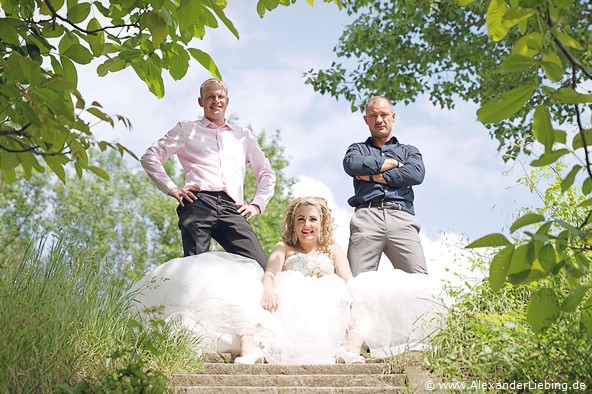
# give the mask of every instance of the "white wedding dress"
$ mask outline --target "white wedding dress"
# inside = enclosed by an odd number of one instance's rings
[[[336,274],[332,261],[327,255],[312,255],[296,254],[286,260],[283,271],[278,273],[274,281],[274,288],[278,297],[278,309],[272,313],[263,309],[260,305],[263,288],[261,281],[263,270],[254,260],[231,254],[211,252],[172,260],[159,266],[133,286],[134,309],[142,314],[159,313],[161,318],[201,336],[205,352],[224,352],[239,353],[239,335],[252,335],[262,348],[268,363],[289,364],[320,364],[335,363],[336,349],[348,341],[348,335],[360,334],[366,341],[374,358],[397,354],[404,350],[421,348],[426,343],[425,338],[435,327],[426,322],[436,316],[440,306],[435,297],[437,290],[426,275],[410,274],[400,271],[363,273],[346,283]]]

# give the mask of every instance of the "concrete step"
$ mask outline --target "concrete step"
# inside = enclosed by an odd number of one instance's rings
[[[369,394],[390,393],[401,394],[409,392],[404,388],[382,388],[360,387],[351,386],[349,387],[233,387],[213,386],[207,387],[184,387],[177,391],[177,393],[196,394],[286,394],[335,394],[339,393],[348,394]]]
[[[227,394],[249,393],[266,394],[270,393],[294,394],[341,393],[364,394],[387,393],[416,393],[425,392],[424,381],[431,379],[428,373],[413,365],[395,368],[387,362],[380,361],[349,365],[341,364],[319,365],[274,365],[270,364],[240,365],[229,362],[227,358],[216,360],[207,357],[201,373],[173,375],[171,379],[171,391],[177,393],[204,394],[222,393]],[[393,369],[398,373],[392,373]]]
[[[350,365],[340,364],[306,365],[283,365],[265,364],[245,365],[226,363],[204,363],[203,369],[199,374],[220,374],[224,375],[229,374],[270,375],[295,375],[318,374],[383,374],[387,372],[388,368],[387,364],[381,363],[351,364]]]
[[[172,383],[177,386],[242,386],[251,387],[255,386],[276,387],[306,387],[310,386],[319,387],[341,387],[350,386],[365,387],[388,386],[405,386],[405,375],[401,374],[397,375],[371,374],[320,374],[316,373],[314,374],[288,374],[284,375],[276,374],[263,375],[257,374],[205,374],[177,376],[172,379]]]

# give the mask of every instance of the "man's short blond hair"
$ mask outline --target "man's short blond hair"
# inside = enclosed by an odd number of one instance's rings
[[[206,80],[202,83],[202,84],[200,88],[200,97],[204,98],[203,97],[203,91],[206,85],[213,84],[211,83],[216,84],[220,86],[225,92],[227,96],[228,94],[228,89],[226,84],[222,81],[216,78],[211,78]]]

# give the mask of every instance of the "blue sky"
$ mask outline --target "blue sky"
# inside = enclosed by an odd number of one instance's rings
[[[204,40],[196,42],[196,46],[211,54],[229,87],[230,102],[227,114],[237,116],[241,124],[250,125],[255,132],[281,130],[281,143],[290,162],[286,173],[301,180],[294,191],[298,194],[318,194],[329,199],[336,217],[338,234],[345,240],[349,219],[353,211],[346,203],[353,190],[351,179],[342,171],[342,157],[350,143],[365,140],[369,134],[361,113],[351,113],[349,104],[315,92],[304,83],[303,73],[311,69],[327,68],[336,58],[332,51],[350,18],[333,5],[317,1],[313,8],[302,0],[294,6],[277,8],[260,19],[256,13],[255,1],[231,1],[226,13],[241,34],[238,40],[223,26],[207,32]],[[396,105],[397,119],[394,125],[394,134],[401,142],[417,146],[423,155],[426,166],[426,177],[423,184],[415,188],[417,216],[422,224],[422,235],[426,242],[441,240],[444,234],[457,234],[472,240],[492,232],[506,231],[521,206],[541,205],[538,198],[516,184],[515,179],[525,174],[520,163],[510,167],[503,162],[496,150],[497,144],[476,119],[477,106],[459,102],[455,110],[449,111],[432,106],[425,98],[420,98],[410,106]],[[132,133],[118,125],[114,131],[101,126],[97,128],[100,137],[121,142],[139,155],[153,142],[181,120],[194,119],[203,115],[197,104],[198,87],[210,75],[196,63],[181,82],[166,78],[166,96],[159,101],[131,71],[127,70],[101,78],[96,77],[94,69],[86,68],[81,77],[80,86],[82,93],[100,102],[108,113],[128,116],[134,126]]]

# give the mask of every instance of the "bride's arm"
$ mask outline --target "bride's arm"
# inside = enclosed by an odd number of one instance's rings
[[[336,244],[331,244],[330,248],[333,255],[335,267],[337,275],[341,277],[346,283],[353,277],[349,263],[348,259],[343,250],[340,246]]]
[[[277,297],[273,288],[273,283],[276,274],[282,270],[284,264],[287,248],[284,242],[280,241],[274,247],[269,256],[265,272],[262,279],[263,285],[263,293],[261,303],[263,308],[272,312],[276,310],[278,305],[277,301]]]

